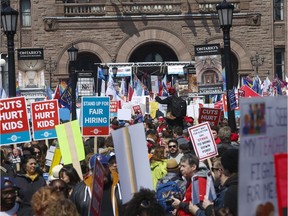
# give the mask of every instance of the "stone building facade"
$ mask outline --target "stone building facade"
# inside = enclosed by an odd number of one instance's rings
[[[55,87],[60,79],[68,78],[69,64],[67,49],[73,44],[79,51],[79,58],[76,65],[77,70],[95,70],[95,63],[122,63],[134,61],[143,61],[148,54],[157,51],[161,52],[162,48],[170,51],[164,54],[164,61],[176,61],[191,62],[194,58],[194,45],[219,43],[223,46],[223,34],[219,26],[216,5],[221,2],[217,0],[168,0],[162,1],[140,0],[77,0],[49,0],[45,1],[33,0],[11,0],[11,7],[19,11],[19,19],[17,33],[14,38],[16,50],[26,48],[40,48],[44,50],[44,59],[37,65],[38,79],[41,83],[40,87],[44,85],[42,80],[51,80],[51,86]],[[255,66],[252,65],[251,60],[258,53],[260,58],[264,57],[264,61],[259,63],[257,71],[261,79],[268,75],[272,80],[275,74],[283,78],[287,73],[288,61],[287,50],[288,46],[287,31],[288,22],[287,13],[287,0],[230,0],[235,7],[234,11],[233,26],[230,30],[233,71],[236,83],[239,77],[256,72]],[[19,81],[25,79],[25,65],[17,60],[16,51],[15,53],[17,77]],[[1,48],[2,58],[7,59],[7,44],[5,35],[1,33]],[[2,82],[5,88],[7,70],[7,66],[2,65]],[[29,61],[26,65],[30,69],[37,63]]]

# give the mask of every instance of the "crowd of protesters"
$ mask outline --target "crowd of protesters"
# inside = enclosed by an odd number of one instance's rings
[[[172,120],[164,117],[158,109],[158,114],[153,120],[149,114],[144,116],[138,112],[128,121],[120,121],[116,118],[111,119],[111,131],[133,124],[144,124],[146,136],[147,152],[142,152],[149,157],[153,190],[143,188],[134,194],[128,203],[122,204],[121,184],[117,167],[117,156],[114,151],[114,146],[118,142],[113,140],[111,135],[106,137],[97,137],[97,150],[94,149],[94,138],[83,138],[86,159],[80,162],[83,177],[79,175],[75,168],[70,164],[54,166],[48,177],[49,168],[45,162],[47,151],[51,145],[58,146],[57,139],[51,140],[48,144],[43,141],[35,141],[28,143],[1,147],[1,205],[0,211],[1,215],[18,215],[53,216],[88,215],[92,197],[93,173],[96,159],[104,166],[104,184],[100,216],[134,216],[175,215],[182,216],[195,215],[199,216],[222,215],[237,215],[238,155],[239,135],[232,132],[225,119],[220,122],[218,126],[211,126],[211,128],[219,155],[209,161],[200,162],[196,155],[187,129],[195,124],[193,117],[183,116]],[[159,185],[164,184],[170,181],[176,182],[179,188],[179,193],[171,195],[169,211],[160,204],[156,196]],[[211,200],[200,192],[196,198],[192,179],[199,181],[199,190],[204,187],[211,178],[215,186],[216,196]],[[167,104],[169,109],[171,101],[157,98],[159,102]],[[172,90],[170,94],[175,97]]]
[[[163,116],[152,119],[149,114],[142,118],[145,128],[147,143],[147,155],[150,161],[151,174],[153,183],[153,190],[143,189],[136,193],[129,203],[123,205],[121,198],[121,189],[117,167],[117,156],[114,152],[114,145],[116,145],[111,136],[105,137],[97,137],[98,153],[94,154],[94,138],[83,138],[86,159],[81,161],[82,179],[71,165],[56,165],[48,178],[44,175],[50,169],[45,164],[45,158],[48,148],[44,141],[35,141],[28,143],[1,147],[1,215],[88,215],[92,188],[92,175],[96,158],[100,161],[105,169],[104,189],[101,208],[101,215],[152,215],[156,212],[161,215],[237,215],[238,154],[239,136],[233,133],[225,121],[221,122],[221,126],[211,127],[215,141],[217,145],[219,154],[216,158],[212,158],[212,167],[207,163],[200,162],[196,156],[187,131],[187,124],[193,125],[193,118],[189,117],[183,118],[183,127],[170,127]],[[206,177],[208,172],[213,172],[213,179],[217,195],[216,200],[208,200],[206,196],[195,206],[191,201],[191,178],[197,176]],[[157,202],[155,195],[159,183],[175,180],[181,189],[182,196],[173,198],[172,206],[174,210],[166,213]],[[134,122],[119,121],[115,117],[111,122],[111,130],[115,130],[128,125],[142,123],[138,120]],[[57,140],[50,140],[49,145],[57,145]]]

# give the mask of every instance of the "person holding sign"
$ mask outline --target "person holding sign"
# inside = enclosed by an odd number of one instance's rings
[[[174,197],[172,197],[173,201],[172,206],[177,209],[177,215],[182,216],[187,216],[192,215],[189,211],[189,203],[192,202],[197,204],[201,204],[199,203],[204,200],[205,193],[207,180],[208,170],[204,163],[199,162],[199,159],[195,156],[197,155],[189,154],[185,154],[181,159],[180,165],[180,169],[182,176],[187,180],[185,195],[183,200],[182,201]],[[197,195],[197,191],[193,191],[193,189],[198,188],[198,193]],[[194,180],[194,184],[193,182],[192,180]]]

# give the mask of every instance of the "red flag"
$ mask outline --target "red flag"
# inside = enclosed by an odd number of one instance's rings
[[[252,89],[246,85],[244,85],[239,89],[243,91],[244,91],[244,97],[260,97],[261,95],[256,92]]]
[[[128,97],[128,100],[131,101],[132,99],[133,93],[134,93],[133,89],[131,85],[131,83],[129,83]]]

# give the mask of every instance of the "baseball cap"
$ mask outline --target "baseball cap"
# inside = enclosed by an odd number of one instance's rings
[[[100,154],[97,153],[93,155],[90,159],[89,164],[91,169],[93,169],[94,168],[96,159],[98,159],[102,165],[107,165],[109,161],[110,157],[109,159],[108,156],[107,156]]]
[[[16,189],[20,189],[15,183],[12,178],[8,177],[1,177],[1,190],[3,190],[9,188]]]

